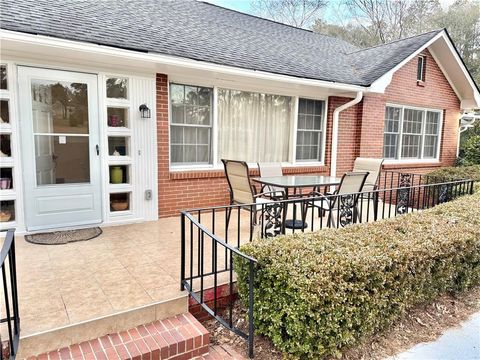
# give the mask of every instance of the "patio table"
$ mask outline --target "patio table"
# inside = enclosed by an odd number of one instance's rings
[[[309,188],[333,186],[337,186],[341,183],[341,178],[321,175],[283,175],[285,176],[269,177],[265,177],[251,178],[255,182],[263,185],[267,185],[284,189],[286,200],[291,196],[294,196],[304,188]],[[285,227],[293,229],[304,229],[308,225],[302,220],[297,220],[289,219],[285,221]],[[296,206],[294,203],[294,211],[296,214]],[[290,196],[290,190],[293,190],[293,194]]]

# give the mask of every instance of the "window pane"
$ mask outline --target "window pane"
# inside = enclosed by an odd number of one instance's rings
[[[185,103],[191,105],[198,105],[197,87],[187,86],[185,86]]]
[[[183,161],[183,145],[172,145],[171,148],[171,159],[172,163],[182,163]]]
[[[291,135],[292,107],[292,97],[248,92],[225,89],[218,89],[218,141],[218,158],[238,159],[250,162],[278,162],[289,161],[289,148]]]
[[[37,181],[37,185],[61,184],[66,183],[88,183],[90,179],[89,146],[89,136],[71,136],[35,135],[35,160]]]
[[[108,107],[107,110],[108,126],[111,127],[128,127],[128,109],[126,108],[120,108]]]
[[[184,143],[183,136],[183,127],[173,126],[171,128],[171,144],[182,144]]]
[[[9,104],[8,100],[0,100],[0,124],[6,124],[10,123],[9,114]]]
[[[399,131],[399,127],[401,111],[401,108],[391,107],[386,107],[385,120],[385,125],[384,132],[393,133],[398,133]]]
[[[397,147],[398,135],[396,134],[385,134],[384,137],[384,146],[383,157],[389,159],[393,159],[397,158]]]
[[[63,82],[33,79],[31,84],[33,122],[34,133],[59,133],[82,134],[88,134],[89,130],[88,126],[88,93],[87,84],[83,83]]]
[[[433,135],[437,135],[438,134],[440,119],[440,113],[436,112],[427,111],[425,127],[425,134]]]
[[[420,157],[420,153],[421,135],[404,135],[402,141],[402,158],[418,158]]]
[[[417,66],[417,80],[423,80],[423,73],[424,59],[423,57],[419,57],[418,59]]]
[[[424,141],[424,158],[436,158],[437,148],[437,136],[426,135]]]
[[[417,110],[405,108],[404,113],[403,132],[410,134],[421,134],[422,128],[422,124],[423,116],[424,112],[421,110]]]
[[[7,82],[7,69],[6,65],[0,65],[0,89],[5,90],[7,90],[8,87]]]
[[[108,78],[106,81],[106,88],[107,98],[112,98],[127,99],[127,95],[128,79],[124,78]]]
[[[213,94],[213,90],[209,88],[176,84],[170,84],[170,100],[172,112],[171,119],[171,162],[175,164],[184,163],[188,164],[201,163],[211,163],[210,144],[211,139],[210,134],[212,121],[211,118],[211,110]],[[186,126],[178,126],[184,124]]]
[[[109,153],[110,156],[125,156],[129,155],[128,143],[128,139],[125,137],[108,137],[108,141]]]
[[[183,105],[184,99],[184,86],[175,84],[172,84],[170,88],[170,99],[172,104],[176,104],[176,105],[180,104]]]
[[[318,150],[321,148],[322,133],[324,114],[324,102],[319,100],[305,99],[299,98],[299,108],[297,128],[297,136],[296,159],[300,161],[321,161],[321,151]]]
[[[171,119],[172,123],[177,123],[182,124],[185,122],[184,113],[184,105],[172,104],[172,117]]]

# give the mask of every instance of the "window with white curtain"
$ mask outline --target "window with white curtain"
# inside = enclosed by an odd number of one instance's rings
[[[324,101],[300,98],[298,108],[297,136],[296,147],[296,161],[322,161],[323,151],[322,143],[323,141],[323,126],[325,103]]]
[[[179,84],[170,84],[170,91],[171,116],[170,129],[170,138],[171,162],[173,165],[186,164],[212,164],[212,152],[211,148],[212,140],[212,117],[213,89],[205,87],[183,85]]]
[[[226,89],[218,89],[218,159],[237,159],[252,163],[261,162],[283,162],[292,161],[289,157],[291,150],[291,129],[293,114],[293,101],[291,97]]]
[[[385,114],[384,135],[384,148],[383,155],[385,159],[434,159],[438,158],[438,152],[440,137],[441,111],[413,108],[402,106],[387,106]]]

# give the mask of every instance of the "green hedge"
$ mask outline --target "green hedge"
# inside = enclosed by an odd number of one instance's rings
[[[465,179],[471,179],[476,181],[480,181],[480,165],[473,165],[471,166],[465,166],[451,167],[441,168],[429,173],[429,177],[433,177],[447,181]]]
[[[389,325],[407,309],[417,304],[430,301],[443,292],[458,292],[480,283],[480,193],[476,193],[419,213],[409,214],[392,219],[373,223],[356,225],[337,230],[327,229],[314,233],[298,234],[258,240],[243,246],[240,249],[259,261],[255,277],[255,299],[254,316],[256,331],[269,337],[277,348],[294,357],[310,359],[317,359],[330,355],[339,355],[341,349],[357,343],[360,339]],[[241,300],[246,300],[248,293],[248,265],[236,258],[235,263]]]

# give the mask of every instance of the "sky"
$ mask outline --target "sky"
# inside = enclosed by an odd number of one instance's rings
[[[251,9],[250,5],[252,0],[202,0],[204,1],[224,7],[246,13],[251,13]],[[333,16],[335,11],[335,6],[339,0],[330,0],[329,3],[324,11],[324,18],[328,21],[333,22],[335,17]],[[456,0],[440,0],[442,7],[446,8],[452,4]]]

